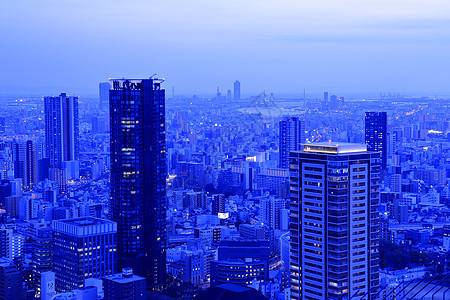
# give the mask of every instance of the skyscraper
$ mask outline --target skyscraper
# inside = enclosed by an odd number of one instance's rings
[[[23,188],[27,190],[33,188],[37,181],[37,172],[36,149],[35,144],[30,140],[24,142],[19,142],[15,143],[14,154],[14,178],[22,178]]]
[[[281,221],[281,214],[280,216],[281,211],[284,207],[284,200],[278,198],[272,197],[267,197],[269,198],[261,199],[260,204],[261,221],[270,228],[275,229],[280,229]]]
[[[78,97],[70,97],[63,93],[57,97],[44,97],[45,121],[45,131],[46,155],[49,159],[49,164],[50,170],[49,175],[51,180],[59,181],[61,191],[65,191],[66,179],[79,178],[79,140]]]
[[[328,109],[334,109],[332,110],[338,109],[339,105],[339,101],[337,96],[335,95],[331,95],[330,97],[329,106],[328,104]]]
[[[316,143],[305,145],[304,151],[290,152],[290,183],[291,187],[290,220],[290,249],[291,299],[376,299],[379,287],[379,215],[378,211],[379,201],[380,161],[378,152],[368,152],[365,144],[331,143]]]
[[[56,291],[61,292],[79,288],[84,286],[84,280],[87,278],[101,278],[115,274],[116,268],[116,259],[117,225],[115,222],[89,217],[69,219],[54,221],[52,225],[53,229],[54,247],[53,253],[54,265],[54,271],[56,275]]]
[[[305,143],[305,121],[301,120],[297,117],[293,117],[280,121],[279,126],[279,136],[280,140],[279,147],[279,168],[289,168],[289,152],[301,150],[301,144]]]
[[[109,95],[109,91],[111,87],[111,84],[108,82],[100,82],[99,85],[99,108],[101,109],[105,107],[108,107]]]
[[[157,287],[165,282],[166,266],[165,252],[167,235],[166,230],[166,191],[165,118],[165,90],[160,88],[163,80],[155,79],[119,79],[113,81],[113,86],[110,92],[111,146],[111,198],[112,218],[118,225],[118,257],[119,268],[131,267],[137,275],[145,277],[148,286]]]
[[[234,99],[240,100],[239,99],[241,98],[241,94],[240,83],[237,79],[234,83]]]
[[[368,146],[368,151],[373,151],[380,152],[380,156],[382,161],[382,165],[381,166],[383,170],[386,168],[387,154],[387,116],[386,112],[366,112],[365,117],[365,142]]]

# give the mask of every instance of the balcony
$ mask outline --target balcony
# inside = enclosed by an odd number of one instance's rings
[[[342,237],[344,238],[338,240],[335,238],[330,238],[328,242],[329,245],[332,246],[339,246],[348,245],[348,241],[346,237]]]
[[[328,226],[328,230],[331,231],[346,231],[347,229],[347,227],[341,226]]]
[[[347,259],[347,254],[345,253],[337,255],[338,254],[330,254],[330,252],[327,256],[328,258],[333,259]]]
[[[347,266],[347,262],[345,259],[341,261],[338,261],[328,260],[328,265],[337,267],[346,266]]]
[[[328,237],[331,239],[339,240],[343,239],[347,239],[348,235],[348,232],[346,231],[334,231],[330,232],[331,231],[331,229],[328,234]]]
[[[329,267],[328,270],[328,276],[330,280],[340,280],[347,279],[348,273],[347,275],[348,269],[348,267]]]

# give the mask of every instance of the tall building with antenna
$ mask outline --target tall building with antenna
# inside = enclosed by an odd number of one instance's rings
[[[166,182],[165,111],[165,91],[161,87],[163,80],[151,79],[114,79],[112,88],[110,92],[111,154],[111,198],[112,220],[117,222],[118,250],[118,265],[119,269],[130,267],[137,274],[146,278],[147,285],[151,287],[161,286],[165,282],[166,274],[166,254],[165,250],[167,242],[166,221]]]

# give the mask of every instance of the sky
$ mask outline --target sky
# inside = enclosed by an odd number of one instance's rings
[[[2,0],[0,6],[0,94],[57,94],[65,92],[83,95],[97,95],[99,82],[121,77],[146,78],[155,73],[166,80],[164,85],[170,97],[173,85],[177,95],[214,94],[218,85],[223,93],[232,88],[234,80],[240,80],[243,95],[257,94],[263,90],[277,94],[303,95],[304,88],[309,93],[363,93],[396,92],[407,95],[450,95],[450,1],[446,0],[271,0],[166,0],[162,1],[144,0],[62,0]]]

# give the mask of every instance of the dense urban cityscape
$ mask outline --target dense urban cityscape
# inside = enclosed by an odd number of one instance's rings
[[[443,299],[449,290],[450,246],[450,190],[448,184],[450,176],[450,99],[421,97],[415,98],[383,93],[376,99],[356,99],[324,92],[323,98],[282,98],[264,91],[254,96],[242,97],[240,81],[234,81],[223,95],[218,87],[216,97],[167,95],[164,80],[151,77],[147,79],[113,79],[100,83],[98,98],[89,99],[65,94],[35,98],[2,98],[0,158],[0,192],[1,214],[0,237],[0,299],[9,299],[226,299],[234,297],[256,299],[430,299]]]
[[[165,1],[133,0],[0,0],[0,300],[450,300],[450,0],[328,0],[308,1],[286,0],[169,0]]]

